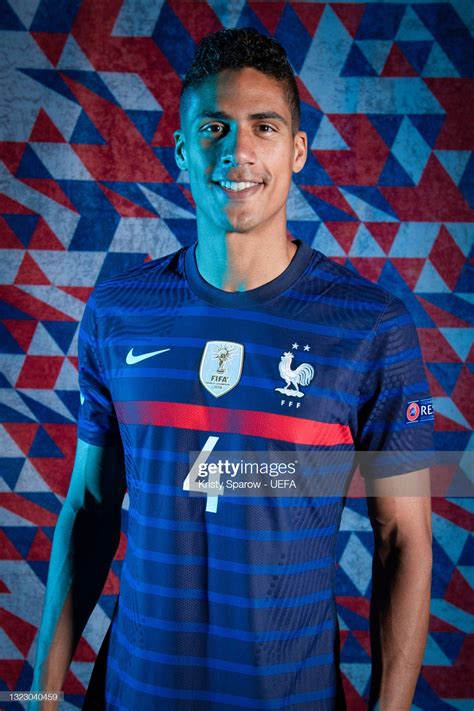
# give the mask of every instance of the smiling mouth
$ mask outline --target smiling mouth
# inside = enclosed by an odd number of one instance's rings
[[[258,190],[258,188],[264,183],[251,181],[214,181],[215,184],[222,188],[225,193],[234,197],[243,197],[252,194]]]

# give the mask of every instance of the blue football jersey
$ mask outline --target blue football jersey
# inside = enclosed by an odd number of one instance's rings
[[[234,711],[243,709],[328,710],[345,709],[339,667],[339,633],[335,602],[336,542],[345,496],[251,495],[203,495],[187,490],[192,454],[212,446],[221,451],[340,452],[374,452],[361,471],[365,477],[384,475],[382,457],[387,451],[418,452],[432,447],[433,421],[430,397],[415,326],[402,301],[298,240],[296,254],[282,275],[253,290],[226,293],[204,281],[196,267],[195,244],[109,279],[96,286],[86,306],[79,335],[79,381],[81,393],[78,437],[97,446],[123,445],[129,501],[127,547],[121,575],[121,587],[108,634],[99,654],[103,677],[104,708],[133,710]],[[419,469],[408,462],[388,474]]]

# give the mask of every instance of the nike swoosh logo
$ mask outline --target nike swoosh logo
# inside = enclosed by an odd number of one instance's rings
[[[133,346],[128,353],[126,357],[126,362],[128,365],[132,365],[142,361],[153,356],[160,354],[167,351],[172,349],[168,348],[139,355],[133,355]]]

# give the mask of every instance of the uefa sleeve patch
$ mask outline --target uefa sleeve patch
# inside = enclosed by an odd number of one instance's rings
[[[409,401],[406,408],[406,424],[410,424],[432,420],[434,419],[434,414],[432,397],[424,399]]]

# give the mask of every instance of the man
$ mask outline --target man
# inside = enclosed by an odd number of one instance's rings
[[[220,31],[203,39],[183,86],[180,108],[181,126],[175,133],[177,166],[188,172],[197,215],[198,243],[97,285],[87,305],[80,331],[80,385],[82,394],[76,463],[55,534],[35,671],[36,688],[59,690],[82,630],[98,598],[118,544],[121,506],[126,486],[129,494],[128,546],[122,572],[120,594],[89,685],[84,709],[227,711],[239,709],[343,710],[345,705],[339,668],[339,634],[334,597],[335,543],[345,499],[343,492],[333,496],[240,496],[194,493],[196,453],[218,451],[290,453],[294,461],[308,453],[372,451],[375,456],[360,467],[376,494],[367,500],[375,539],[371,615],[373,669],[369,707],[390,711],[409,710],[423,655],[428,625],[431,570],[430,498],[380,495],[378,477],[394,473],[426,480],[427,471],[412,472],[410,453],[431,446],[432,419],[419,417],[420,401],[429,399],[415,328],[401,301],[297,240],[287,239],[286,205],[292,174],[305,166],[308,136],[299,128],[299,97],[294,77],[281,45],[249,28]],[[376,454],[393,450],[409,454],[405,464],[386,468]]]

